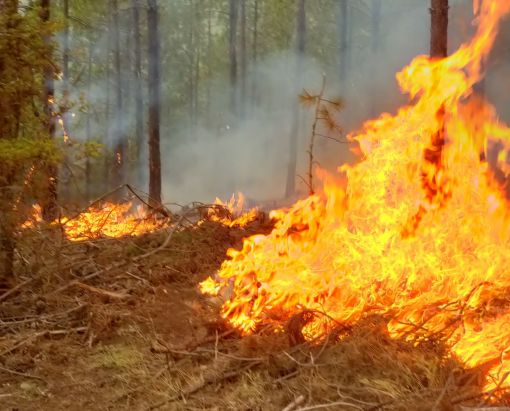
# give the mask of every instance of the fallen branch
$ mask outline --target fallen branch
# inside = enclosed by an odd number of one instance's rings
[[[4,301],[11,296],[17,293],[19,290],[28,285],[34,281],[34,277],[29,279],[17,285],[0,296],[0,302]]]
[[[45,381],[43,378],[33,375],[20,372],[13,370],[0,366],[0,371],[1,371],[14,375],[21,376],[26,378],[35,379],[45,382]]]
[[[148,410],[154,410],[177,400],[183,397],[191,395],[197,392],[203,388],[211,384],[217,384],[224,381],[238,376],[252,368],[256,366],[261,364],[261,360],[256,362],[252,362],[245,366],[240,369],[233,370],[226,372],[220,376],[214,377],[204,378],[200,383],[191,385],[182,390],[179,394],[173,396],[161,402],[150,407]]]
[[[83,332],[87,330],[87,327],[76,327],[76,328],[57,330],[46,330],[32,335],[11,347],[5,350],[0,353],[0,357],[1,357],[14,351],[30,342],[31,342],[41,337],[45,336],[66,335],[75,332]]]
[[[180,219],[175,223],[169,231],[169,232],[164,242],[157,248],[139,256],[134,257],[133,260],[136,261],[150,256],[155,254],[160,251],[166,248],[173,236],[177,229],[180,225],[184,219],[186,215],[186,213],[182,215],[181,215]]]
[[[109,298],[116,299],[125,299],[130,297],[130,295],[126,294],[119,293],[102,289],[88,285],[78,281],[74,285],[87,291],[89,291]]]
[[[297,407],[301,405],[305,400],[305,396],[303,395],[301,395],[296,398],[283,409],[282,411],[292,411]]]

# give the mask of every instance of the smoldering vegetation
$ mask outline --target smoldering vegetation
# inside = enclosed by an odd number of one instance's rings
[[[241,28],[237,32],[237,80],[230,79],[228,2],[213,1],[203,8],[200,2],[175,0],[160,3],[161,35],[162,110],[161,127],[163,197],[166,202],[212,201],[216,196],[225,198],[240,190],[255,202],[279,199],[284,196],[289,157],[289,145],[297,111],[299,115],[296,181],[298,195],[305,195],[308,189],[299,176],[305,176],[308,161],[306,152],[314,111],[300,105],[298,97],[303,89],[316,93],[326,75],[326,96],[343,99],[344,108],[336,117],[345,135],[361,127],[364,121],[385,112],[393,112],[408,99],[398,91],[395,74],[417,55],[428,53],[429,10],[427,3],[420,0],[370,1],[349,2],[345,10],[338,1],[326,0],[308,2],[306,8],[306,55],[298,57],[296,50],[295,2],[259,3],[255,24],[254,3],[246,2],[245,52],[246,70],[242,64]],[[70,95],[75,115],[69,122],[69,132],[75,140],[93,139],[112,149],[120,138],[129,139],[128,180],[145,191],[148,179],[146,140],[137,148],[136,133],[137,98],[135,88],[137,76],[133,65],[134,41],[132,9],[130,2],[120,3],[119,16],[121,73],[116,73],[112,22],[97,20],[93,28],[73,29],[70,38],[71,50],[81,50],[80,63],[75,63],[71,52],[71,70],[74,74]],[[507,42],[509,31],[504,27],[488,65],[484,91],[497,107],[502,118],[510,121],[510,109],[506,103],[509,87],[505,80],[510,72]],[[452,51],[472,34],[472,5],[470,0],[451,1],[448,50]],[[316,145],[315,160],[319,166],[333,172],[342,163],[356,160],[350,145],[319,138]],[[107,189],[105,182],[110,171],[101,157],[95,161],[96,192]],[[147,81],[145,36],[142,31],[146,20],[143,9],[141,14],[143,66],[141,82]],[[122,109],[115,108],[116,91],[120,83],[122,98]],[[147,118],[145,112],[143,116],[145,139]],[[143,108],[148,101],[144,86]]]

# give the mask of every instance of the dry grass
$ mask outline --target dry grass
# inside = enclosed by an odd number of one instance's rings
[[[259,334],[241,338],[235,333],[229,333],[218,317],[216,307],[197,293],[196,284],[219,268],[228,247],[239,246],[242,235],[267,231],[271,227],[262,219],[244,230],[210,222],[186,227],[176,233],[164,249],[143,259],[137,257],[159,248],[168,236],[166,230],[135,238],[74,243],[66,242],[58,231],[34,230],[21,237],[17,263],[18,283],[23,285],[0,304],[0,409],[47,410],[117,410],[313,410],[460,410],[462,406],[478,406],[486,397],[480,392],[482,372],[478,370],[466,370],[449,355],[438,341],[415,346],[405,341],[392,340],[386,335],[384,318],[367,318],[354,327],[338,329],[312,343],[297,343],[291,333],[261,330]],[[301,400],[289,409],[296,398]],[[74,281],[88,286],[75,286]]]

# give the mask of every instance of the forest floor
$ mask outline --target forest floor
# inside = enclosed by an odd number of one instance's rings
[[[243,228],[230,228],[220,223],[206,221],[176,231],[167,245],[161,248],[169,232],[165,230],[133,238],[72,242],[64,240],[59,230],[30,230],[20,239],[17,258],[18,286],[0,296],[0,410],[285,410],[466,410],[490,401],[481,394],[482,370],[464,370],[437,341],[416,347],[409,343],[390,339],[385,332],[384,319],[370,317],[353,327],[345,327],[314,343],[290,344],[290,335],[263,330],[252,336],[242,337],[222,323],[217,303],[200,295],[196,285],[219,268],[229,247],[241,247],[243,236],[268,232],[272,225],[262,218]]]

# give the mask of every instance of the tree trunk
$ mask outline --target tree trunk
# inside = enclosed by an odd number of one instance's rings
[[[207,120],[208,124],[212,124],[211,98],[211,88],[212,66],[213,62],[212,55],[212,8],[213,0],[209,0],[208,6],[207,29],[207,81],[206,98]]]
[[[188,44],[190,52],[189,57],[189,67],[188,71],[189,75],[188,82],[188,111],[189,123],[190,125],[194,124],[194,111],[195,103],[194,99],[195,95],[194,88],[195,90],[195,56],[196,52],[195,43],[195,32],[194,34],[195,25],[194,1],[190,0],[189,6],[190,18],[190,22],[188,26],[189,29]]]
[[[382,4],[382,0],[372,0],[371,33],[371,54],[372,58],[379,59],[380,40],[381,36],[380,32],[381,10]],[[373,95],[377,95],[376,85],[375,80],[377,77],[377,68],[375,62],[371,66],[371,73],[372,91]],[[371,117],[375,118],[377,114],[377,99],[371,99]]]
[[[254,0],[253,21],[253,29],[252,48],[252,66],[256,66],[258,58],[258,44],[259,38],[258,40],[259,32],[258,34],[259,27],[258,29],[259,19],[259,0]],[[258,100],[258,94],[257,90],[258,86],[257,81],[257,75],[252,75],[251,95],[252,101],[255,105]]]
[[[70,56],[69,39],[69,0],[63,0],[63,10],[65,22],[63,34],[63,63],[62,68],[63,90],[62,117],[64,124],[65,129],[68,130],[68,126],[69,92],[69,60]]]
[[[160,207],[161,201],[161,167],[160,144],[160,86],[160,41],[158,29],[158,25],[159,21],[157,0],[147,0],[148,7],[147,12],[148,34],[148,49],[149,53],[148,57],[149,71],[149,117],[148,121],[149,127],[149,194],[151,207]]]
[[[58,184],[58,169],[56,165],[48,164],[46,167],[46,172],[47,178],[44,197],[41,202],[43,219],[48,222],[54,221],[58,216],[57,194]],[[55,123],[56,119],[53,107],[55,103],[54,92],[54,69],[52,64],[48,63],[44,71],[44,91],[43,95],[44,101],[44,111],[49,139],[54,139],[56,127]],[[50,0],[41,0],[41,19],[44,24],[50,22]],[[44,40],[48,48],[48,53],[51,53],[51,37],[45,36]],[[51,60],[51,55],[49,55],[47,60]]]
[[[237,114],[237,80],[238,76],[237,49],[237,31],[238,9],[238,0],[229,0],[229,63],[230,85],[231,90],[230,103],[232,113]]]
[[[3,177],[4,183],[0,188],[2,195],[2,199],[4,210],[0,210],[0,290],[11,288],[14,275],[15,239],[14,233],[15,229],[14,219],[10,214],[10,208],[14,201],[14,193],[9,187],[14,183],[14,171],[9,175]],[[17,127],[11,125],[12,121],[5,118],[0,120],[0,139],[17,137]],[[14,17],[18,12],[18,0],[0,0],[0,13]],[[0,71],[3,66],[2,61],[3,56],[0,56]],[[19,123],[18,119],[14,122]]]
[[[86,129],[86,141],[90,142],[92,138],[91,133],[91,124],[92,112],[91,105],[92,83],[92,71],[93,49],[93,43],[91,40],[89,43],[88,69],[87,80],[87,90],[88,104],[87,108]],[[89,201],[91,196],[91,167],[90,158],[88,155],[86,159],[85,170],[85,193],[86,201]]]
[[[111,62],[111,52],[113,48],[112,11],[112,3],[110,0],[109,4],[108,31],[108,35],[105,60],[106,60],[106,85],[105,120],[106,127],[105,128],[105,134],[107,137],[107,144],[105,145],[104,154],[103,185],[103,191],[106,192],[110,190],[112,184],[111,171],[111,150],[113,138],[112,113],[111,102],[111,79],[112,75]]]
[[[241,116],[245,116],[246,94],[246,87],[247,65],[246,35],[246,0],[240,0],[241,4],[240,17],[240,72],[241,76],[240,93],[240,108]]]
[[[114,59],[114,67],[116,79],[115,121],[114,132],[115,169],[114,177],[115,181],[115,186],[119,186],[127,182],[125,173],[126,169],[125,165],[126,161],[126,141],[123,118],[124,114],[123,109],[123,97],[122,93],[123,81],[121,62],[120,25],[119,20],[119,15],[118,0],[111,0],[111,7],[113,15]]]
[[[347,62],[348,58],[347,54],[348,42],[348,0],[340,0],[339,7],[340,5],[340,36],[339,59],[339,74],[342,85],[344,85],[347,78]]]
[[[140,0],[132,0],[133,19],[134,52],[134,68],[135,82],[134,86],[135,90],[135,103],[136,113],[135,117],[136,127],[136,140],[137,160],[136,164],[138,168],[137,177],[137,183],[139,187],[143,187],[145,183],[143,176],[144,175],[142,166],[144,165],[147,151],[144,136],[144,119],[143,112],[144,108],[142,78],[142,62],[141,43],[140,20]]]
[[[290,197],[295,194],[295,188],[297,161],[297,152],[300,117],[300,107],[296,104],[289,142],[289,155],[285,196]],[[300,84],[302,68],[302,62],[305,54],[306,38],[306,13],[305,0],[299,0],[297,14],[297,53],[296,74],[297,82]]]
[[[431,28],[430,51],[430,56],[434,58],[442,58],[447,56],[447,46],[448,14],[448,0],[431,0],[431,6],[430,10],[431,18]]]

